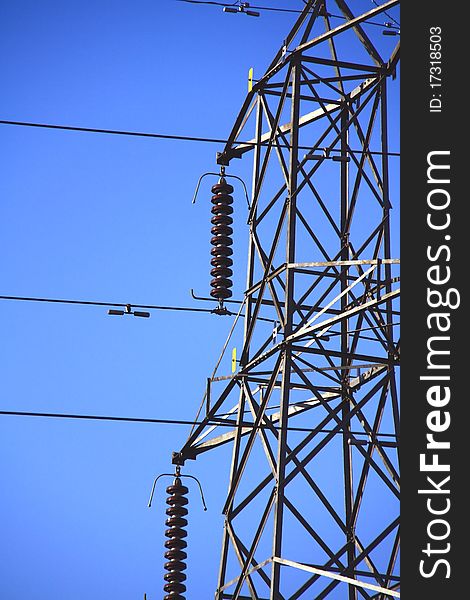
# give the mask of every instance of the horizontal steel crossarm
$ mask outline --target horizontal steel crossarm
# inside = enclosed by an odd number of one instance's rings
[[[363,384],[373,379],[382,373],[388,367],[385,365],[380,365],[376,364],[368,371],[350,380],[350,386],[353,391],[357,390]],[[213,431],[215,430],[218,425],[216,424],[211,424],[208,429],[195,440],[194,445],[197,445]],[[227,420],[238,410],[238,404],[236,404],[224,415],[219,417],[222,421]],[[208,426],[215,417],[214,415],[206,417],[206,426]],[[292,408],[302,405],[310,401],[304,401],[304,402],[292,405]],[[327,369],[326,368],[310,369],[312,371],[319,371]],[[354,368],[366,367],[364,365],[355,365]],[[259,387],[252,392],[255,394],[259,391]],[[251,428],[247,426],[246,429],[248,430]],[[352,367],[343,367],[347,369]],[[227,378],[232,380],[232,377]]]
[[[289,263],[288,266],[289,269],[294,269],[316,267],[325,267],[348,266],[364,265],[395,264],[400,264],[400,259],[361,259],[359,260],[331,261],[315,262],[293,263]]]
[[[282,264],[276,268],[273,268],[272,272],[265,276],[263,280],[259,281],[249,288],[245,293],[246,296],[253,295],[261,286],[265,282],[271,281],[273,279],[279,277],[286,268],[297,270],[302,270],[312,268],[324,267],[329,268],[333,267],[350,266],[378,265],[382,264],[385,265],[400,264],[400,259],[358,259],[343,261],[339,260],[335,261],[322,261]],[[266,301],[262,301],[262,304],[266,304]]]
[[[326,105],[308,113],[299,118],[298,125],[299,127],[303,127],[312,123],[324,117],[328,114],[336,112],[340,109],[340,105],[336,103]],[[352,100],[361,95],[373,87],[377,82],[377,77],[370,77],[350,92],[349,97]],[[235,151],[243,153],[252,149],[257,142],[257,139],[250,139],[247,143],[236,146]],[[292,123],[290,122],[279,127],[277,135],[289,133],[292,128]],[[262,135],[260,139],[260,143],[267,143],[270,139],[272,135],[272,131]],[[227,147],[224,151],[229,150]]]
[[[312,78],[309,80],[306,76],[301,82],[301,86],[323,84],[328,85],[337,92],[341,90],[330,84],[347,81],[354,81],[367,79],[369,77],[371,72],[373,73],[377,72],[378,68],[371,68],[366,72],[361,72],[350,75],[327,77],[318,75],[303,65],[302,66],[304,71],[307,71]],[[263,86],[263,94],[268,95],[279,94],[278,89],[283,87],[283,82],[275,82]],[[309,64],[313,64],[318,61],[319,65],[324,63],[324,59],[319,58],[319,59],[308,60]],[[336,66],[336,62],[326,60],[326,63],[331,66]],[[308,100],[314,100],[314,98],[309,95]],[[348,63],[344,63],[343,66],[348,67]],[[304,61],[307,62],[306,57],[304,57]],[[336,101],[331,98],[331,102]],[[287,97],[291,97],[289,93]]]
[[[351,365],[332,365],[325,367],[318,367],[310,366],[299,370],[305,373],[323,373],[327,371],[336,371],[358,369],[367,369],[391,363],[383,357],[369,356],[364,358],[370,362]],[[264,386],[270,381],[262,376],[269,376],[271,372],[267,371],[257,371],[242,376],[244,380]],[[300,355],[306,352],[309,353],[324,355],[325,351],[322,349],[313,349],[308,346],[292,346],[292,350],[296,353],[294,359],[300,359]],[[214,382],[228,381],[234,379],[242,379],[239,374],[214,377],[211,381]],[[323,391],[331,391],[331,385],[326,389],[322,386],[315,386]],[[304,389],[304,386],[298,386],[294,382],[291,389]],[[365,356],[354,353],[349,355],[351,357]],[[339,391],[340,380],[334,380],[337,385]],[[236,407],[232,407],[230,411],[231,415],[235,411]],[[228,418],[225,414],[218,418]],[[279,386],[279,381],[276,381],[275,386]],[[254,393],[260,391],[258,386]],[[328,350],[328,355],[333,351]],[[307,364],[305,360],[303,362]]]
[[[302,56],[302,63],[318,64],[358,71],[360,72],[355,75],[358,77],[360,76],[365,77],[373,73],[377,73],[381,70],[377,66],[373,66],[335,59],[337,60],[325,58],[318,56]],[[323,78],[320,79],[324,82],[332,78]],[[347,77],[337,78],[344,81]],[[362,70],[366,73],[361,73]]]
[[[331,318],[294,333],[286,339],[284,343],[289,343],[296,340],[316,332],[320,330],[320,335],[324,333],[328,328],[344,319],[349,318],[360,312],[370,309],[399,296],[400,291],[399,289],[386,294],[385,294],[379,298],[364,303],[337,315]]]
[[[400,293],[400,288],[376,299],[366,302],[342,312],[338,312],[334,317],[313,325],[307,329],[296,332],[274,346],[268,350],[257,356],[252,360],[240,371],[239,376],[242,376],[269,358],[292,342],[315,333],[319,331],[317,337],[319,337],[327,332],[332,326],[346,318],[349,318],[363,311],[377,307],[393,298],[398,297]]]
[[[278,563],[278,564],[291,567],[322,576],[342,582],[350,584],[360,588],[369,589],[376,592],[390,596],[400,598],[400,593],[388,588],[383,588],[383,587],[361,581],[335,573],[331,571],[328,571],[279,557],[274,557],[273,561]]]
[[[245,382],[255,384],[265,387],[269,384],[269,371],[257,372],[241,376],[237,374],[235,375],[218,377],[212,381],[228,381],[235,378],[242,384]],[[346,369],[351,370],[350,366],[333,366],[329,367],[302,369],[305,372],[323,372],[327,370],[335,371],[337,370]],[[292,390],[301,390],[310,389],[310,386],[296,382],[297,383],[291,383],[290,388]],[[331,392],[331,386],[316,386],[320,391]],[[373,365],[369,362],[368,364],[354,365],[355,369],[371,367]],[[213,417],[214,420],[225,419],[225,414],[220,417],[217,415]],[[374,365],[381,362],[389,364],[390,361],[383,359],[380,361],[375,361]],[[281,382],[278,379],[274,384],[274,388],[278,388]]]
[[[293,346],[292,349],[297,352],[301,353],[305,352],[311,354],[322,356],[326,354],[331,357],[338,357],[348,361],[355,360],[361,360],[368,361],[371,363],[388,365],[393,364],[397,364],[397,360],[393,362],[391,358],[384,356],[381,357],[377,356],[365,355],[357,352],[351,351],[347,353],[342,353],[341,351],[325,350],[317,348],[298,346]],[[361,368],[365,368],[360,364],[344,364],[337,366],[329,367],[328,370],[351,370]],[[322,370],[321,366],[318,371]]]
[[[209,430],[200,436],[194,443],[192,447],[192,454],[195,456],[233,440],[236,434],[236,430],[231,430],[223,434],[205,442],[200,442],[208,435],[216,429],[217,425],[212,425]],[[352,391],[356,391],[364,384],[374,378],[387,369],[386,365],[373,368],[359,377],[354,378],[350,382],[350,387]],[[320,400],[317,398],[305,401],[300,405],[293,405],[288,408],[288,416],[292,417],[316,407],[320,404]],[[323,400],[330,401],[341,396],[340,392],[336,393],[330,392],[321,394]],[[279,422],[280,416],[280,412],[264,417],[273,425]],[[241,427],[241,435],[245,437],[252,429],[251,425],[250,427]],[[234,411],[236,407],[233,407],[230,412]]]

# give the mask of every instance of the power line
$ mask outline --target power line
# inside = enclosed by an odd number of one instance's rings
[[[38,128],[78,132],[105,134],[136,137],[141,137],[159,139],[183,141],[189,141],[209,143],[226,144],[227,140],[220,138],[212,138],[166,134],[120,130],[62,125],[20,121],[0,120],[0,124],[14,126]],[[233,144],[242,145],[259,146],[268,146],[270,142],[234,141]],[[379,151],[366,150],[356,150],[348,149],[348,152],[357,154],[384,155],[384,153]],[[388,152],[386,155],[400,157],[400,152]],[[311,150],[311,146],[298,146],[299,149],[306,150]],[[291,148],[286,144],[277,144],[282,148]],[[330,152],[341,152],[337,149],[331,149]]]
[[[231,4],[226,2],[219,2],[208,0],[176,0],[176,1],[194,4],[205,5],[213,5],[223,7],[229,7],[238,6],[241,5],[237,2]],[[260,6],[256,6],[250,5],[250,9],[252,8],[262,10],[280,12],[294,13],[299,14],[302,12],[301,10],[282,8]]]
[[[147,423],[169,425],[188,425],[195,426],[208,424],[202,421],[198,421],[167,419],[162,419],[139,417],[124,417],[104,415],[92,415],[61,413],[36,412],[24,411],[12,411],[0,410],[0,415],[7,416],[48,418],[53,419],[63,419],[86,420],[134,423]],[[211,425],[233,428],[254,428],[253,423],[245,422],[238,424],[234,421],[228,421],[226,418],[210,424]],[[315,431],[312,428],[294,427],[290,426],[286,429],[290,431],[309,432]],[[397,437],[393,434],[382,433],[376,435],[384,437]],[[319,433],[332,433],[331,430],[320,429],[316,431]],[[355,435],[369,435],[365,432],[350,432]],[[259,425],[258,428],[264,429],[271,428],[268,425]],[[274,429],[279,430],[280,428],[273,425]],[[342,432],[335,432],[335,434],[342,434]]]
[[[167,134],[121,130],[117,130],[98,128],[83,127],[66,125],[62,125],[6,120],[0,120],[0,124],[51,129],[92,133],[98,133],[115,135],[154,138],[159,139],[204,142],[213,143],[221,143],[225,144],[226,140],[217,138],[213,138]]]
[[[220,308],[208,309],[193,307],[185,307],[161,305],[147,305],[141,304],[119,303],[80,300],[60,299],[0,295],[0,300],[35,302],[73,305],[96,306],[112,308],[120,307],[125,310],[112,312],[108,311],[108,314],[114,315],[135,314],[135,316],[146,317],[151,316],[147,313],[131,312],[131,309],[139,309],[188,312],[193,312],[222,315],[223,316],[234,316],[238,315],[224,307],[222,311]],[[272,319],[263,317],[257,317],[262,321],[274,324],[276,321]],[[246,317],[242,313],[240,317]]]
[[[110,421],[117,422],[140,423],[145,423],[183,425],[193,425],[192,421],[165,419],[161,419],[138,417],[122,417],[116,416],[94,415],[69,414],[65,413],[30,412],[28,411],[7,411],[1,410],[0,415],[9,416],[29,417],[58,418],[82,420]]]
[[[231,4],[226,2],[220,2],[208,0],[177,0],[175,1],[201,5],[213,5],[223,7],[230,7],[240,5],[240,3],[236,2]],[[302,10],[279,7],[257,6],[250,4],[249,8],[264,11],[265,11],[300,14],[303,12]],[[327,12],[325,16],[343,20],[348,20],[344,15],[338,15]],[[363,23],[383,27],[387,24],[367,20]],[[399,25],[396,20],[385,11],[383,12],[395,23]],[[377,3],[376,6],[380,6]],[[389,23],[388,27],[390,27]]]
[[[90,301],[80,300],[58,299],[31,297],[12,296],[0,295],[0,300],[24,301],[48,303],[52,303],[78,305],[84,305],[108,307],[121,307],[126,308],[128,307],[155,310],[161,310],[182,311],[199,312],[212,313],[212,309],[173,306],[157,305],[148,305],[110,302]],[[229,311],[225,314],[235,314]]]

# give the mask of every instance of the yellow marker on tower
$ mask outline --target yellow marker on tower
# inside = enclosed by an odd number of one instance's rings
[[[248,92],[251,92],[253,87],[253,69],[252,66],[249,70],[248,75]]]
[[[232,350],[232,359],[231,363],[232,369],[232,373],[235,373],[237,366],[237,353],[236,348],[235,346]]]

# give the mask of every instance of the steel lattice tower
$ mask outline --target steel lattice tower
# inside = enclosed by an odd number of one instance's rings
[[[209,380],[206,416],[173,459],[179,465],[225,443],[233,446],[229,490],[224,508],[225,522],[216,599],[256,599],[387,598],[399,596],[399,508],[398,439],[399,406],[396,375],[399,358],[398,332],[398,260],[393,257],[389,167],[387,82],[395,77],[399,54],[397,45],[388,57],[381,56],[364,22],[376,20],[399,2],[392,0],[356,17],[344,0],[310,0],[264,76],[250,90],[218,162],[222,165],[251,152],[254,160],[249,230],[248,272],[244,303],[244,342],[238,371],[231,377]],[[346,17],[339,26],[332,26],[330,8]],[[221,422],[233,422],[233,429],[218,428]],[[267,319],[276,321],[275,335]]]

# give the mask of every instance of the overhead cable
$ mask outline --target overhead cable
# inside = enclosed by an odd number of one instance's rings
[[[226,144],[227,139],[165,134],[120,130],[62,125],[19,121],[0,120],[0,124],[14,126],[48,129],[79,132],[105,134],[171,140],[200,142],[209,143]],[[379,151],[367,150],[358,150],[348,149],[348,152],[357,154],[384,155],[400,157],[400,152],[390,152],[384,153]],[[233,144],[254,146],[268,146],[270,142],[238,141],[234,141]],[[289,145],[280,143],[276,145],[280,148],[290,149]],[[298,149],[311,150],[311,146],[300,146],[299,144]],[[330,149],[330,152],[340,152],[340,149]]]
[[[232,428],[254,428],[253,422],[243,422],[239,424],[233,421],[222,419],[209,423],[198,421],[136,417],[126,417],[99,415],[39,412],[23,411],[16,411],[0,410],[0,415],[6,416],[27,417],[34,417],[56,419],[63,419],[86,420],[135,423],[148,423],[170,425],[191,425],[195,426],[205,424]],[[312,432],[313,428],[297,427],[288,426],[286,430],[293,431]],[[256,427],[260,429],[270,428],[279,429],[277,426],[259,425]],[[349,432],[355,435],[369,435],[365,432],[356,431],[358,432]],[[332,433],[332,430],[314,430],[318,433]],[[376,434],[385,437],[395,437],[394,434],[380,433],[382,434]],[[340,432],[334,432],[339,434]]]
[[[249,8],[264,11],[288,13],[301,14],[303,10],[280,7],[251,5],[250,3]],[[208,0],[176,0],[176,1],[200,5],[213,5],[223,7],[239,6],[239,3],[237,2],[231,4],[226,2],[220,2]],[[328,11],[325,16],[343,20],[347,20],[346,16],[333,14]],[[366,20],[364,23],[377,26],[384,27],[384,23],[378,23],[380,22]],[[385,11],[384,12],[393,22],[398,24],[396,20]],[[377,8],[380,5],[376,4]]]
[[[212,313],[212,309],[173,306],[157,305],[149,305],[122,303],[78,300],[62,299],[57,299],[34,297],[11,296],[5,295],[0,295],[0,300],[24,301],[50,303],[97,306],[108,307],[121,307],[125,308],[130,306],[134,308],[138,308],[154,310],[184,311]]]

